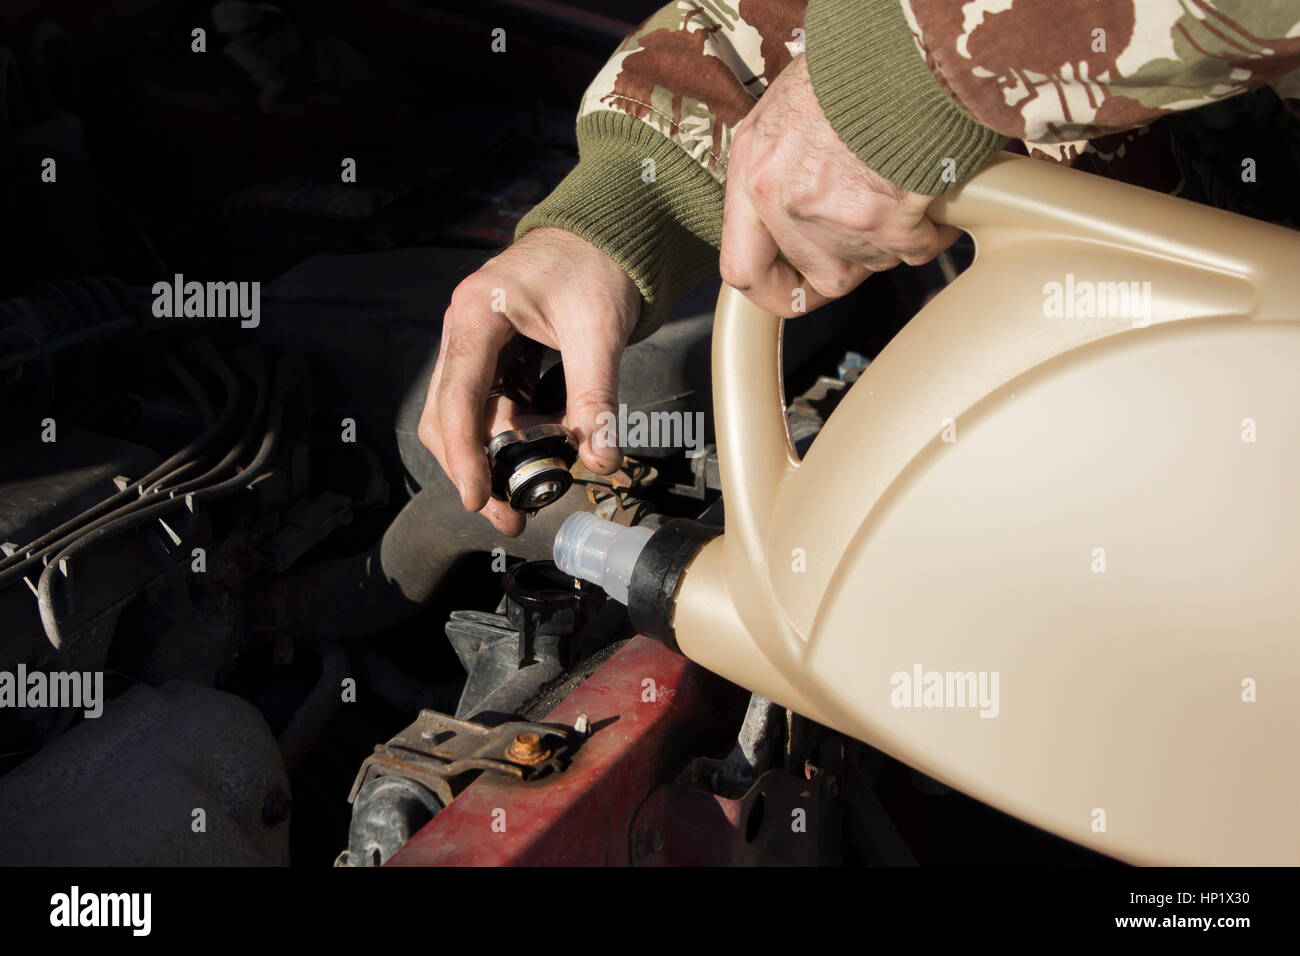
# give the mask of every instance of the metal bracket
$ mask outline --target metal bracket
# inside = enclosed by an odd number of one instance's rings
[[[422,710],[416,720],[384,744],[380,744],[362,764],[347,800],[351,804],[364,785],[382,776],[401,776],[424,785],[446,804],[470,782],[467,775],[485,771],[525,782],[563,771],[580,740],[573,728],[519,721],[489,727],[430,710]]]

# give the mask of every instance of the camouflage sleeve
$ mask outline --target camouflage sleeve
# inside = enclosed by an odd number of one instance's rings
[[[865,162],[901,187],[938,195],[978,169],[1010,136],[1063,160],[1071,158],[1088,139],[1145,125],[1166,114],[1210,103],[1280,79],[1300,67],[1300,0],[810,0],[806,17],[808,67],[822,108],[839,134]]]
[[[655,13],[624,41],[582,96],[577,123],[580,162],[559,186],[520,222],[515,238],[541,226],[559,227],[579,235],[610,255],[635,281],[643,296],[642,318],[634,334],[634,342],[657,328],[674,299],[716,273],[727,157],[733,130],[768,85],[802,48],[804,0],[678,0]]]

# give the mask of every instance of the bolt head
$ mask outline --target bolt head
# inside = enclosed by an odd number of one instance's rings
[[[535,732],[521,732],[514,737],[506,752],[506,756],[514,762],[529,765],[534,765],[542,762],[551,756],[551,751],[543,748],[541,742],[541,736]]]

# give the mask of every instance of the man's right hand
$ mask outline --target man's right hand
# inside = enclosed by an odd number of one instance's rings
[[[537,228],[458,284],[445,315],[440,349],[419,425],[419,437],[460,491],[465,508],[485,515],[504,535],[517,536],[524,529],[524,516],[490,495],[491,486],[484,446],[494,433],[547,420],[527,413],[502,395],[489,399],[500,350],[518,333],[561,352],[566,379],[567,405],[563,423],[576,435],[581,462],[597,473],[612,473],[621,463],[621,450],[593,439],[600,429],[599,413],[613,412],[617,401],[617,378],[622,352],[639,316],[641,297],[636,285],[610,257],[576,235],[556,228]]]

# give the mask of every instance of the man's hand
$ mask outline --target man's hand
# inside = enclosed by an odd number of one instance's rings
[[[598,414],[615,408],[620,357],[639,315],[641,296],[635,284],[612,260],[580,237],[556,228],[536,228],[460,283],[453,293],[444,320],[440,350],[419,424],[419,437],[459,489],[465,508],[483,513],[504,535],[517,536],[524,529],[524,516],[492,497],[484,446],[494,433],[546,420],[538,415],[523,416],[517,404],[500,395],[488,401],[501,349],[518,333],[561,352],[566,377],[567,407],[563,422],[577,436],[582,463],[597,473],[610,473],[622,463],[619,449],[593,440],[599,428]]]
[[[803,288],[807,310],[851,292],[870,274],[899,264],[923,265],[957,239],[961,232],[950,226],[937,227],[924,215],[932,197],[899,189],[862,163],[837,135],[818,105],[803,55],[798,57],[777,77],[734,133],[727,174],[720,265],[721,277],[762,308],[785,317],[795,314],[795,289]]]

